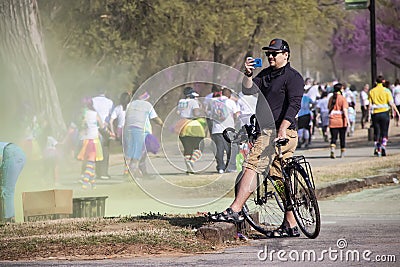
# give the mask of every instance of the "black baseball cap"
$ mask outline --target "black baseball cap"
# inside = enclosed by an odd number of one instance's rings
[[[199,96],[199,94],[191,87],[185,87],[184,90],[184,95],[187,96]]]
[[[285,40],[281,39],[273,39],[268,46],[263,47],[262,50],[281,50],[286,52],[290,52],[289,46],[287,42]]]

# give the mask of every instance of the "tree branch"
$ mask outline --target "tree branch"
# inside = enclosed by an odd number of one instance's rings
[[[385,57],[384,60],[385,60],[389,63],[398,68],[400,68],[400,63],[396,62],[389,58]]]

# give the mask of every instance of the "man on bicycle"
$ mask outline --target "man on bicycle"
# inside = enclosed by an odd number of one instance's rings
[[[257,76],[253,78],[254,63],[254,59],[250,57],[245,60],[245,75],[242,82],[242,94],[249,95],[260,92],[265,98],[263,103],[263,98],[259,96],[256,108],[256,118],[266,117],[268,113],[272,112],[273,119],[275,123],[276,134],[272,131],[268,120],[258,119],[261,134],[257,139],[246,160],[243,165],[243,171],[241,179],[239,183],[235,198],[229,208],[222,212],[211,216],[211,220],[218,221],[226,221],[238,223],[243,221],[244,217],[241,211],[245,203],[257,186],[256,179],[256,175],[265,171],[271,165],[269,172],[275,181],[283,185],[280,164],[277,158],[271,158],[271,153],[266,152],[275,149],[273,140],[289,138],[289,142],[281,148],[283,159],[292,157],[297,145],[298,139],[296,127],[296,116],[300,108],[302,98],[304,91],[304,81],[302,76],[294,69],[290,65],[288,61],[290,56],[290,51],[288,43],[284,40],[280,39],[273,39],[268,46],[261,48],[264,50],[270,66],[262,70]],[[297,226],[291,207],[287,205],[283,223],[279,228],[270,234],[271,237],[296,237],[300,235]],[[285,192],[280,192],[281,197],[285,200]],[[268,104],[265,104],[265,99]]]

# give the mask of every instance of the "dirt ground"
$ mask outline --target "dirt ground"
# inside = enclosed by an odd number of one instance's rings
[[[208,223],[203,215],[184,218],[163,216],[153,216],[145,218],[132,217],[128,218],[91,218],[63,219],[50,221],[8,224],[0,224],[0,261],[37,260],[77,260],[123,258],[174,255],[184,255],[217,251],[227,247],[247,244],[233,237],[231,241],[217,245],[196,236],[196,228]]]

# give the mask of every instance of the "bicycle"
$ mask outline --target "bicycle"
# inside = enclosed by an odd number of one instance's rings
[[[246,220],[255,230],[267,236],[272,231],[278,228],[283,221],[285,212],[289,207],[292,208],[295,218],[301,231],[309,238],[314,239],[319,235],[321,222],[318,202],[315,195],[315,186],[312,172],[310,164],[306,160],[304,156],[296,156],[283,160],[283,156],[280,148],[288,143],[289,139],[280,139],[275,142],[278,151],[278,155],[282,168],[282,180],[273,180],[269,174],[265,171],[261,174],[256,174],[257,183],[257,187],[246,202],[242,210]],[[224,138],[230,143],[240,143],[247,142],[251,147],[260,133],[256,125],[255,116],[251,121],[251,125],[245,125],[237,132],[232,128],[225,129],[223,133]],[[235,195],[241,177],[241,173],[239,173],[235,186]],[[282,198],[286,198],[285,202]]]

